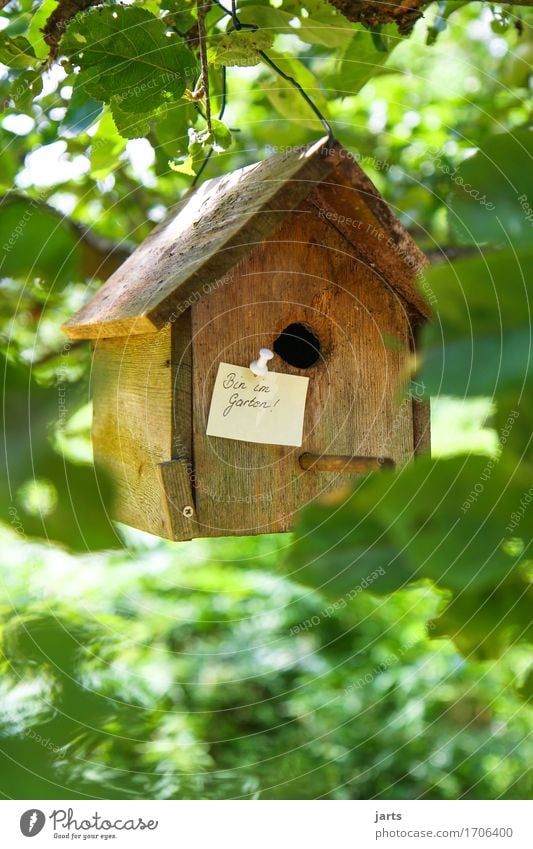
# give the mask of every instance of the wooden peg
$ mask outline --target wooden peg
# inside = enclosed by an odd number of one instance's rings
[[[363,457],[344,455],[324,455],[310,453],[306,452],[299,457],[299,463],[302,469],[308,471],[346,473],[364,473],[384,469],[391,469],[395,467],[394,461],[390,458],[372,457]]]

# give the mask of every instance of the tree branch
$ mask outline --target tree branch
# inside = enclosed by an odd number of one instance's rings
[[[43,200],[35,199],[18,192],[10,192],[0,196],[0,208],[14,204],[21,203],[21,227],[23,231],[23,223],[26,219],[22,216],[22,212],[32,209],[41,215],[57,220],[57,227],[62,227],[72,232],[79,243],[81,252],[81,270],[84,276],[88,278],[96,276],[105,280],[124,262],[131,252],[129,247],[104,238],[77,222],[63,215]]]
[[[202,81],[205,97],[205,107],[207,127],[210,133],[212,132],[211,119],[211,109],[209,89],[209,69],[207,57],[206,37],[205,18],[211,5],[211,0],[197,0],[198,22],[198,26],[199,48],[201,65]]]
[[[49,62],[53,61],[57,56],[60,40],[72,18],[77,14],[92,6],[101,4],[104,0],[59,0],[58,5],[47,20],[45,25],[42,31],[44,35],[44,41],[50,48]]]
[[[417,20],[423,16],[423,10],[429,5],[428,0],[402,0],[398,2],[382,0],[329,0],[327,1],[345,16],[349,21],[362,23],[366,28],[374,28],[387,23],[396,23],[401,34],[405,35],[411,32]],[[519,5],[529,7],[533,6],[533,0],[519,0],[515,2],[511,0],[496,0],[498,5]]]

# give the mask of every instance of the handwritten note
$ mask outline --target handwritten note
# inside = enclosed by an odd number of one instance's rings
[[[208,435],[243,441],[277,445],[298,446],[302,444],[303,421],[309,378],[271,372],[266,377],[257,377],[248,368],[220,362],[213,392],[206,431]]]

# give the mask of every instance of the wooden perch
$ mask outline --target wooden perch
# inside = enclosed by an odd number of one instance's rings
[[[306,452],[299,457],[299,463],[302,469],[306,471],[343,473],[356,473],[360,474],[387,468],[391,469],[395,467],[394,460],[387,458],[365,457],[338,455],[315,454]]]

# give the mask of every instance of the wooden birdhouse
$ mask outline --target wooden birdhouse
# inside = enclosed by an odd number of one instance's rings
[[[187,196],[64,328],[72,338],[93,340],[94,457],[111,472],[116,484],[116,518],[127,524],[169,539],[277,532],[290,530],[296,510],[306,503],[352,481],[357,473],[405,463],[427,444],[428,406],[404,391],[418,327],[428,313],[415,281],[427,261],[350,154],[325,139],[311,146],[287,150],[267,160],[208,181]]]

